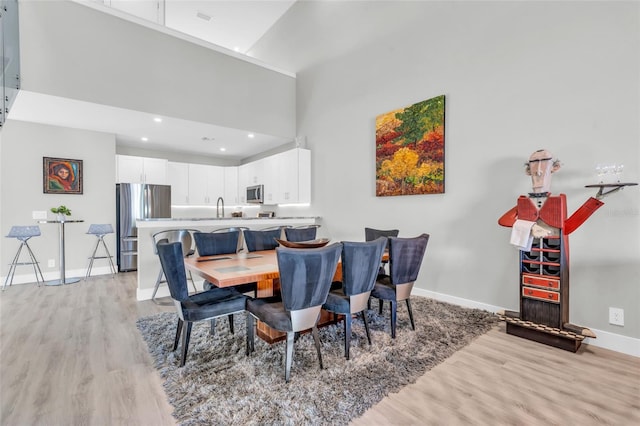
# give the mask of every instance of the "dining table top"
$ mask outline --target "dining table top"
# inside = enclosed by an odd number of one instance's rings
[[[195,273],[218,287],[227,287],[256,282],[271,280],[279,278],[279,273],[276,250],[266,250],[243,253],[237,253],[195,257],[189,257],[185,258],[185,265],[187,269]],[[383,256],[383,260],[389,260],[388,251]]]
[[[185,266],[191,271],[204,278],[218,287],[226,287],[278,278],[279,274],[277,260],[276,250],[267,250],[245,253],[227,254],[210,256],[192,257],[185,258]]]

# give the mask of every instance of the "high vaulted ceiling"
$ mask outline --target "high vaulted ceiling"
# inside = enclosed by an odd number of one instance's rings
[[[151,114],[60,98],[21,90],[7,118],[116,134],[117,146],[126,146],[148,150],[177,151],[187,154],[204,155],[230,160],[240,160],[280,146],[291,141],[274,135],[252,134],[244,129],[233,129],[169,117],[160,117],[163,122],[156,122]],[[159,30],[169,29],[169,34],[182,34],[211,43],[211,48],[241,57],[294,4],[296,0],[198,0],[74,0],[80,3],[98,10],[137,22],[143,19]]]

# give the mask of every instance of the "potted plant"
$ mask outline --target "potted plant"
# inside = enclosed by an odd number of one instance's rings
[[[63,205],[59,205],[61,206],[55,207],[50,209],[51,212],[57,214],[58,218],[59,221],[64,222],[65,220],[65,216],[70,216],[72,211],[65,206]]]

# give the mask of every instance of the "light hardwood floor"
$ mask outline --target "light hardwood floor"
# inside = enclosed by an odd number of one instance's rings
[[[62,287],[12,286],[0,295],[0,425],[175,425],[158,373],[152,365],[146,346],[135,326],[136,318],[157,312],[173,310],[173,306],[158,306],[151,302],[135,302],[135,272],[117,275],[117,279],[101,276]],[[386,398],[352,423],[359,425],[633,425],[640,424],[640,359],[599,348],[585,345],[575,354],[507,335],[501,324],[421,377],[417,382]]]

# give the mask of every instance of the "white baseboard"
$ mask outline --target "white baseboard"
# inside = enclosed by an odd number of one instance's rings
[[[31,284],[36,284],[36,277],[32,269],[27,272],[25,268],[25,272],[20,274],[15,274],[13,278],[12,285]],[[79,278],[84,279],[87,269],[76,269],[74,270],[65,270],[65,278]],[[111,274],[111,270],[108,265],[103,267],[92,267],[91,276],[104,275]],[[51,281],[60,279],[60,271],[50,271],[44,272],[43,270],[43,277],[45,281]],[[0,279],[0,286],[4,284],[7,276],[2,276]]]
[[[630,337],[595,329],[589,327],[597,336],[597,338],[586,338],[582,343],[604,348],[636,357],[640,357],[640,339]],[[413,294],[465,307],[485,310],[491,312],[497,312],[508,308],[492,305],[444,294],[434,292],[414,287]]]

